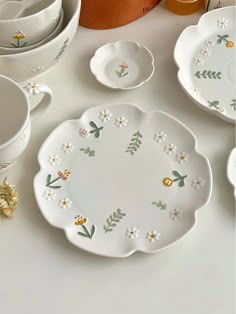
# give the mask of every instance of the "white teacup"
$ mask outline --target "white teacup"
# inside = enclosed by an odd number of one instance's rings
[[[0,75],[0,93],[1,97],[0,102],[0,174],[6,171],[23,152],[25,149],[29,141],[31,132],[31,121],[38,119],[43,112],[47,109],[52,100],[52,92],[46,85],[31,83],[23,88],[7,77]],[[43,93],[44,95],[41,101],[35,106],[33,110],[30,109],[30,105],[28,97]]]

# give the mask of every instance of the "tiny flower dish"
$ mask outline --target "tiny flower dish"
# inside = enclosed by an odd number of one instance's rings
[[[37,202],[42,213],[48,222],[57,227],[64,229],[68,240],[80,248],[96,254],[112,257],[125,257],[137,251],[148,253],[154,253],[166,248],[188,233],[196,223],[196,214],[198,209],[206,204],[210,198],[212,181],[211,169],[208,160],[196,150],[196,140],[193,134],[181,123],[169,115],[159,111],[145,112],[137,106],[125,104],[94,107],[85,112],[79,120],[66,121],[55,129],[43,145],[38,156],[40,171],[36,176],[34,182],[34,189]]]
[[[179,68],[178,77],[180,84],[189,97],[201,108],[217,116],[230,123],[235,123],[236,119],[235,71],[235,51],[236,47],[235,30],[235,18],[236,10],[235,6],[230,6],[208,12],[201,17],[197,25],[188,27],[184,30],[177,41],[174,53],[175,62]]]
[[[132,41],[118,41],[113,43],[109,43],[99,48],[91,60],[90,67],[92,73],[101,84],[112,89],[124,90],[133,89],[139,87],[151,79],[155,69],[154,62],[154,58],[151,52],[146,48],[141,46],[137,43]]]

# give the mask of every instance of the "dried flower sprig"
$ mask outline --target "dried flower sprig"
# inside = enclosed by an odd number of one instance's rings
[[[6,180],[8,179],[6,177],[3,182],[0,186],[0,218],[3,217],[5,217],[12,218],[15,210],[17,207],[19,196],[15,189],[15,186],[8,184]]]

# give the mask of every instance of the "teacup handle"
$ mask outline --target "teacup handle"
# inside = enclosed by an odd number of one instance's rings
[[[28,85],[23,88],[27,95],[28,96],[34,96],[40,94],[44,94],[43,98],[41,100],[31,111],[31,120],[34,121],[40,118],[40,117],[43,113],[48,107],[51,103],[52,102],[53,94],[50,88],[47,86],[43,84],[33,83],[29,83]]]

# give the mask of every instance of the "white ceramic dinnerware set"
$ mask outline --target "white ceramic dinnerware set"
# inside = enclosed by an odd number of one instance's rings
[[[38,154],[40,169],[34,180],[34,192],[40,211],[48,222],[54,226],[63,229],[69,241],[78,247],[95,254],[112,257],[126,257],[137,251],[152,253],[161,251],[185,236],[196,224],[196,216],[198,209],[207,204],[210,198],[212,189],[212,173],[210,164],[207,158],[197,151],[197,140],[193,133],[182,123],[166,113],[158,111],[146,112],[137,106],[130,104],[100,106],[88,109],[79,119],[66,121],[57,127],[45,141]],[[64,26],[55,35],[55,27],[48,42],[27,51],[19,51],[29,46],[23,41],[13,43],[24,47],[10,47],[12,43],[3,49],[18,50],[18,53],[0,55],[0,92],[2,96],[4,121],[11,121],[15,123],[0,123],[0,174],[8,170],[24,150],[30,138],[31,121],[37,119],[51,102],[52,92],[47,86],[40,84],[28,84],[24,89],[14,81],[23,81],[39,74],[58,62],[75,34],[79,18],[80,8],[80,0],[62,0],[62,9],[58,6],[57,26],[62,23],[64,11]],[[234,87],[235,81],[234,65],[235,61],[235,7],[227,7],[204,14],[197,25],[186,28],[177,41],[174,53],[174,59],[179,69],[178,78],[181,86],[189,97],[201,108],[231,123],[235,123],[236,100]],[[90,62],[90,70],[98,82],[107,88],[126,91],[131,89],[138,88],[150,80],[155,70],[154,57],[149,49],[131,40],[105,44],[96,51]],[[227,170],[230,181],[235,187],[235,154],[231,153]],[[28,97],[41,93],[43,97],[39,104],[31,111]],[[58,1],[51,1],[50,5],[37,14],[56,5]],[[32,46],[37,45],[36,39],[28,39]],[[105,190],[109,184],[109,195]],[[52,21],[56,18],[52,13]],[[22,15],[22,11],[15,16]]]

